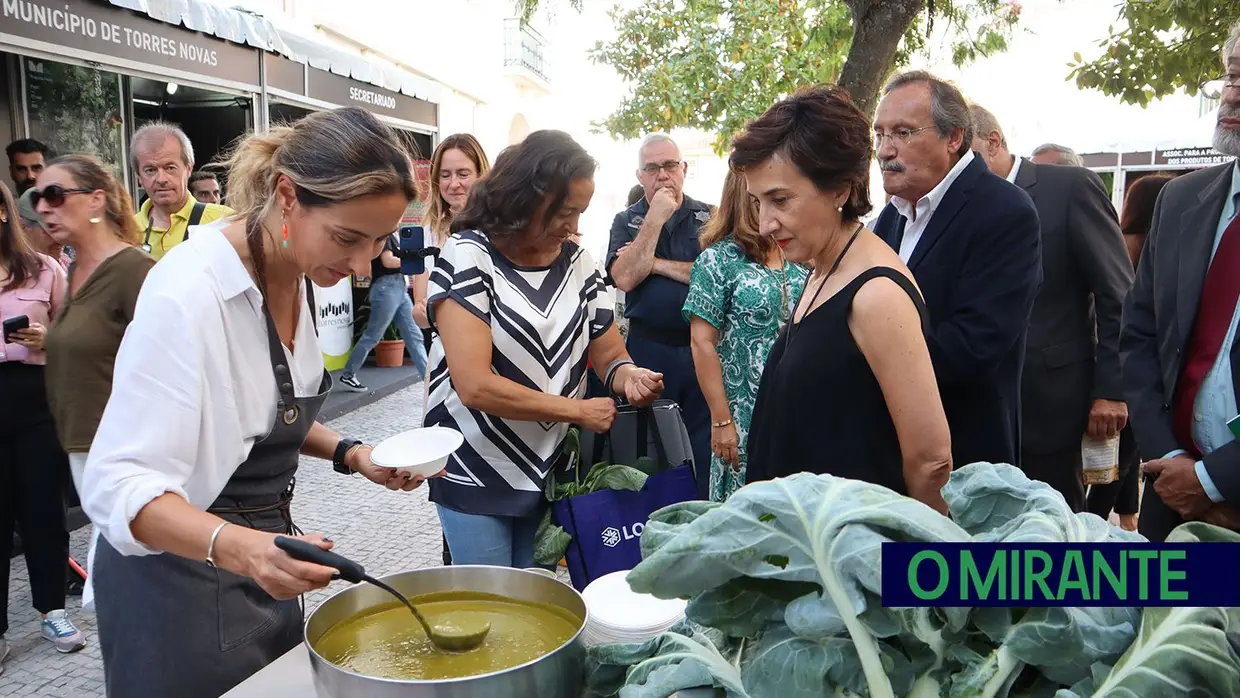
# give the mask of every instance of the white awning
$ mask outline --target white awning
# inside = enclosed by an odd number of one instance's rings
[[[395,67],[381,64],[364,57],[338,49],[314,38],[305,36],[288,27],[278,25],[265,16],[240,7],[229,7],[206,0],[105,0],[112,5],[142,13],[154,19],[236,43],[283,55],[295,61],[345,77],[435,103],[439,102],[440,90],[434,83]]]
[[[142,13],[156,20],[213,36],[239,44],[248,45],[261,50],[276,52],[287,55],[288,50],[274,26],[265,18],[259,15],[200,0],[107,0],[111,5]]]

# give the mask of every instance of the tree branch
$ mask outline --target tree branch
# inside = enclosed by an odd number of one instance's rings
[[[849,90],[855,103],[866,115],[872,115],[877,104],[878,92],[891,72],[899,42],[923,5],[923,0],[887,0],[881,3],[869,0],[847,0],[846,3],[852,12],[854,32],[850,51],[838,84]]]

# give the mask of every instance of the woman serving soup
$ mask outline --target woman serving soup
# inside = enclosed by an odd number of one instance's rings
[[[102,534],[92,569],[101,646],[109,698],[216,698],[299,643],[302,617],[296,597],[331,582],[333,569],[294,560],[275,546],[276,535],[296,533],[289,511],[299,454],[330,460],[339,473],[357,472],[392,489],[414,489],[421,482],[371,464],[369,447],[342,437],[315,421],[331,385],[316,338],[311,281],[330,287],[351,273],[364,275],[415,194],[411,165],[392,132],[364,110],[349,108],[313,114],[291,125],[248,137],[232,154],[228,181],[237,216],[199,229],[148,275],[117,357],[113,389],[86,462],[82,497],[85,510]],[[299,537],[327,550],[333,544],[318,533]]]

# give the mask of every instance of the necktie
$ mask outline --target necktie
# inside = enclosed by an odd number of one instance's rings
[[[1209,267],[1201,292],[1198,310],[1183,361],[1173,400],[1173,429],[1178,442],[1196,458],[1201,457],[1192,435],[1195,401],[1202,383],[1216,361],[1229,329],[1240,294],[1240,215],[1236,215],[1225,230]]]

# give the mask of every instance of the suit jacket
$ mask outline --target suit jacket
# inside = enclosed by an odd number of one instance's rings
[[[1133,269],[1108,192],[1098,174],[1083,168],[1035,164],[1025,159],[1017,172],[1016,184],[1030,195],[1036,207],[1041,228],[1042,282],[1031,315],[1022,385],[1022,447],[1026,453],[1050,454],[1078,448],[1088,424],[1089,411],[1094,399],[1124,400],[1119,354],[1119,340],[1123,302],[1133,280]]]
[[[929,347],[951,433],[953,458],[956,467],[981,461],[1019,465],[1020,441],[1020,387],[1029,317],[1042,274],[1038,213],[1025,191],[990,172],[979,154],[960,174],[940,201],[908,262],[925,300],[930,322]],[[889,203],[874,224],[874,231],[898,251],[906,219]]]
[[[1189,339],[1210,259],[1217,227],[1230,186],[1234,162],[1184,175],[1168,183],[1159,195],[1136,278],[1124,305],[1121,344],[1122,373],[1131,422],[1142,460],[1155,460],[1183,447],[1173,434],[1171,405],[1181,366],[1182,353]],[[1222,496],[1233,506],[1240,505],[1240,441],[1234,441],[1204,456],[1204,466]],[[1141,528],[1148,537],[1161,539],[1182,521],[1160,499],[1152,487],[1146,487],[1142,511]],[[1240,376],[1240,342],[1234,343],[1229,357],[1234,375]],[[1157,522],[1146,522],[1146,507],[1162,514]]]

